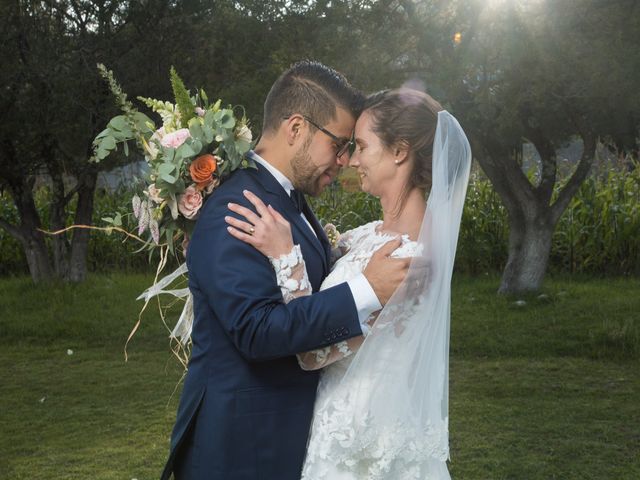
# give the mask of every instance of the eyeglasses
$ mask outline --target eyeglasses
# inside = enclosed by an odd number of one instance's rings
[[[338,148],[335,155],[339,158],[347,152],[351,155],[355,149],[355,144],[353,138],[346,139],[343,137],[339,137],[323,127],[319,125],[306,115],[302,115],[304,119],[312,125],[323,133],[331,138]],[[286,119],[291,117],[289,116],[283,118]]]

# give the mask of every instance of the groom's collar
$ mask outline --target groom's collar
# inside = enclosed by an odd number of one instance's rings
[[[292,189],[293,191],[293,184],[285,175],[255,152],[252,150],[247,153],[248,157],[265,168],[276,180],[282,187],[289,196]]]

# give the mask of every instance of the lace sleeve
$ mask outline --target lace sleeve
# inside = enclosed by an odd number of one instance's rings
[[[305,263],[299,245],[295,245],[290,253],[277,258],[269,258],[275,271],[278,285],[281,291],[285,303],[302,296],[311,295],[312,291],[309,281]],[[317,370],[354,353],[361,345],[364,340],[365,336],[359,336],[322,348],[298,354],[298,363],[303,370]],[[372,325],[373,318],[369,321]]]
[[[277,283],[280,288],[285,304],[293,299],[302,296],[310,295],[313,291],[309,281],[305,263],[299,245],[295,245],[290,253],[276,258],[268,257],[276,273]]]
[[[311,351],[297,354],[298,363],[303,370],[317,370],[351,355],[357,351],[363,343],[365,336],[359,336],[329,346]]]

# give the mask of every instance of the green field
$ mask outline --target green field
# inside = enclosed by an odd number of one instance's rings
[[[450,428],[452,477],[461,479],[640,479],[640,281],[627,279],[550,279],[542,297],[500,298],[495,295],[498,278],[463,278],[455,280],[453,294]],[[181,368],[169,349],[164,328],[152,311],[146,314],[139,332],[129,346],[129,361],[124,363],[123,346],[141,305],[133,300],[151,281],[147,275],[101,275],[80,286],[33,286],[27,278],[0,279],[0,479],[157,479],[165,458],[178,399]]]

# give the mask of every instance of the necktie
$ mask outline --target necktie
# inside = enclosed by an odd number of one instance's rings
[[[305,200],[304,199],[304,195],[300,192],[294,189],[293,188],[290,192],[290,196],[293,203],[299,213],[302,213]]]

